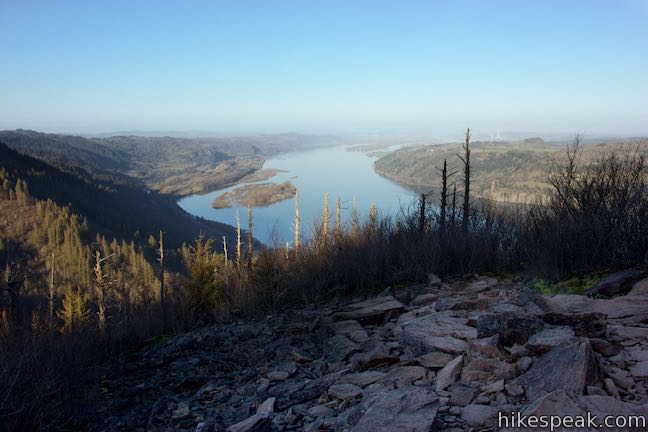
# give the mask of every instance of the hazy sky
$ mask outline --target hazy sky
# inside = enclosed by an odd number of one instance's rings
[[[633,0],[585,1],[395,1],[238,0],[222,1],[60,1],[0,0],[0,127],[77,132],[198,129],[228,132],[323,131],[384,131],[421,132],[458,129],[527,131],[648,134],[648,1]]]

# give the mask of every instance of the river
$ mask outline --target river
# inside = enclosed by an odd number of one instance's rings
[[[373,169],[374,157],[358,151],[352,151],[345,147],[328,147],[311,150],[288,152],[266,160],[263,169],[275,169],[283,170],[266,182],[280,183],[290,179],[299,191],[300,232],[303,239],[310,237],[314,226],[322,218],[325,192],[329,194],[329,222],[332,227],[335,223],[337,195],[342,199],[342,223],[349,224],[352,218],[354,197],[357,203],[359,218],[364,219],[368,217],[371,203],[375,203],[380,215],[395,215],[403,208],[409,207],[416,197],[414,192],[379,175]],[[294,225],[295,199],[291,198],[265,207],[253,207],[253,232],[255,237],[266,244],[291,242],[294,237]],[[247,229],[247,207],[235,207],[222,209],[212,209],[212,201],[219,195],[242,185],[238,185],[204,194],[189,196],[181,199],[178,203],[185,211],[197,216],[235,226],[238,212],[242,227]]]

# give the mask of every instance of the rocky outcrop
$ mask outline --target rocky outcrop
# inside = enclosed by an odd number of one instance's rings
[[[646,277],[646,273],[642,271],[634,269],[615,273],[608,275],[603,278],[595,285],[587,291],[587,295],[593,297],[600,297],[607,298],[628,293],[632,288],[635,283]]]
[[[540,296],[519,281],[478,278],[450,279],[423,286],[392,289],[377,297],[287,311],[258,319],[212,325],[157,344],[124,360],[119,372],[105,381],[103,403],[97,430],[104,431],[299,431],[476,431],[496,429],[498,413],[548,413],[554,415],[583,412],[644,413],[648,402],[648,295],[634,293],[608,299],[574,295]]]

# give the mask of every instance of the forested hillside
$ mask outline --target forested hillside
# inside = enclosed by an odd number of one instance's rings
[[[548,143],[538,137],[525,140],[506,142],[477,141],[472,143],[473,175],[473,191],[477,196],[486,197],[499,201],[524,203],[536,201],[547,196],[551,188],[547,180],[552,171],[566,163],[564,144]],[[426,192],[430,189],[440,190],[440,177],[437,168],[441,168],[444,160],[448,160],[448,173],[456,172],[462,162],[456,157],[460,144],[452,144],[417,146],[400,149],[383,156],[375,162],[375,168],[378,173],[386,177]],[[618,143],[622,143],[623,151],[631,152],[637,150],[643,154],[648,154],[648,142],[628,139],[616,141],[601,140],[581,146],[579,158],[584,163],[594,162],[604,154],[619,149]],[[449,180],[453,182],[458,181],[458,175]]]
[[[98,175],[110,175],[127,179],[163,194],[180,196],[210,191],[234,183],[261,168],[266,158],[279,152],[328,145],[339,142],[339,138],[329,136],[289,134],[264,135],[245,137],[223,138],[191,138],[120,136],[105,138],[86,138],[71,135],[49,134],[26,130],[0,131],[0,141],[21,152],[63,167],[79,167]]]
[[[225,225],[198,219],[188,214],[178,207],[173,199],[145,189],[118,176],[97,176],[79,168],[57,168],[42,161],[14,151],[0,142],[0,168],[3,168],[15,178],[23,180],[28,184],[30,194],[37,199],[44,200],[50,199],[61,206],[70,206],[71,210],[86,217],[91,231],[129,240],[144,241],[151,235],[156,236],[161,228],[167,232],[169,246],[177,247],[183,242],[196,237],[201,231],[211,236],[233,235],[233,230]]]

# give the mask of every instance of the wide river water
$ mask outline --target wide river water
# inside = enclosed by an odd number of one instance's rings
[[[341,218],[344,224],[350,224],[353,211],[353,198],[357,203],[359,219],[364,220],[368,217],[371,203],[375,203],[379,214],[395,216],[402,209],[410,206],[417,196],[414,192],[377,174],[373,167],[374,158],[362,152],[349,150],[344,147],[328,147],[319,149],[284,153],[269,159],[264,163],[263,169],[278,169],[283,171],[263,182],[280,183],[290,179],[299,191],[300,232],[303,239],[310,237],[316,223],[322,219],[325,192],[329,194],[329,223],[331,227],[335,225],[337,196],[340,195],[342,205]],[[281,244],[294,240],[294,225],[295,199],[291,198],[265,207],[253,207],[253,231],[255,238],[269,245],[275,240]],[[247,208],[241,207],[214,209],[211,204],[217,196],[242,185],[238,185],[204,194],[188,196],[179,201],[179,205],[191,214],[235,226],[238,212],[243,230],[247,228]]]

